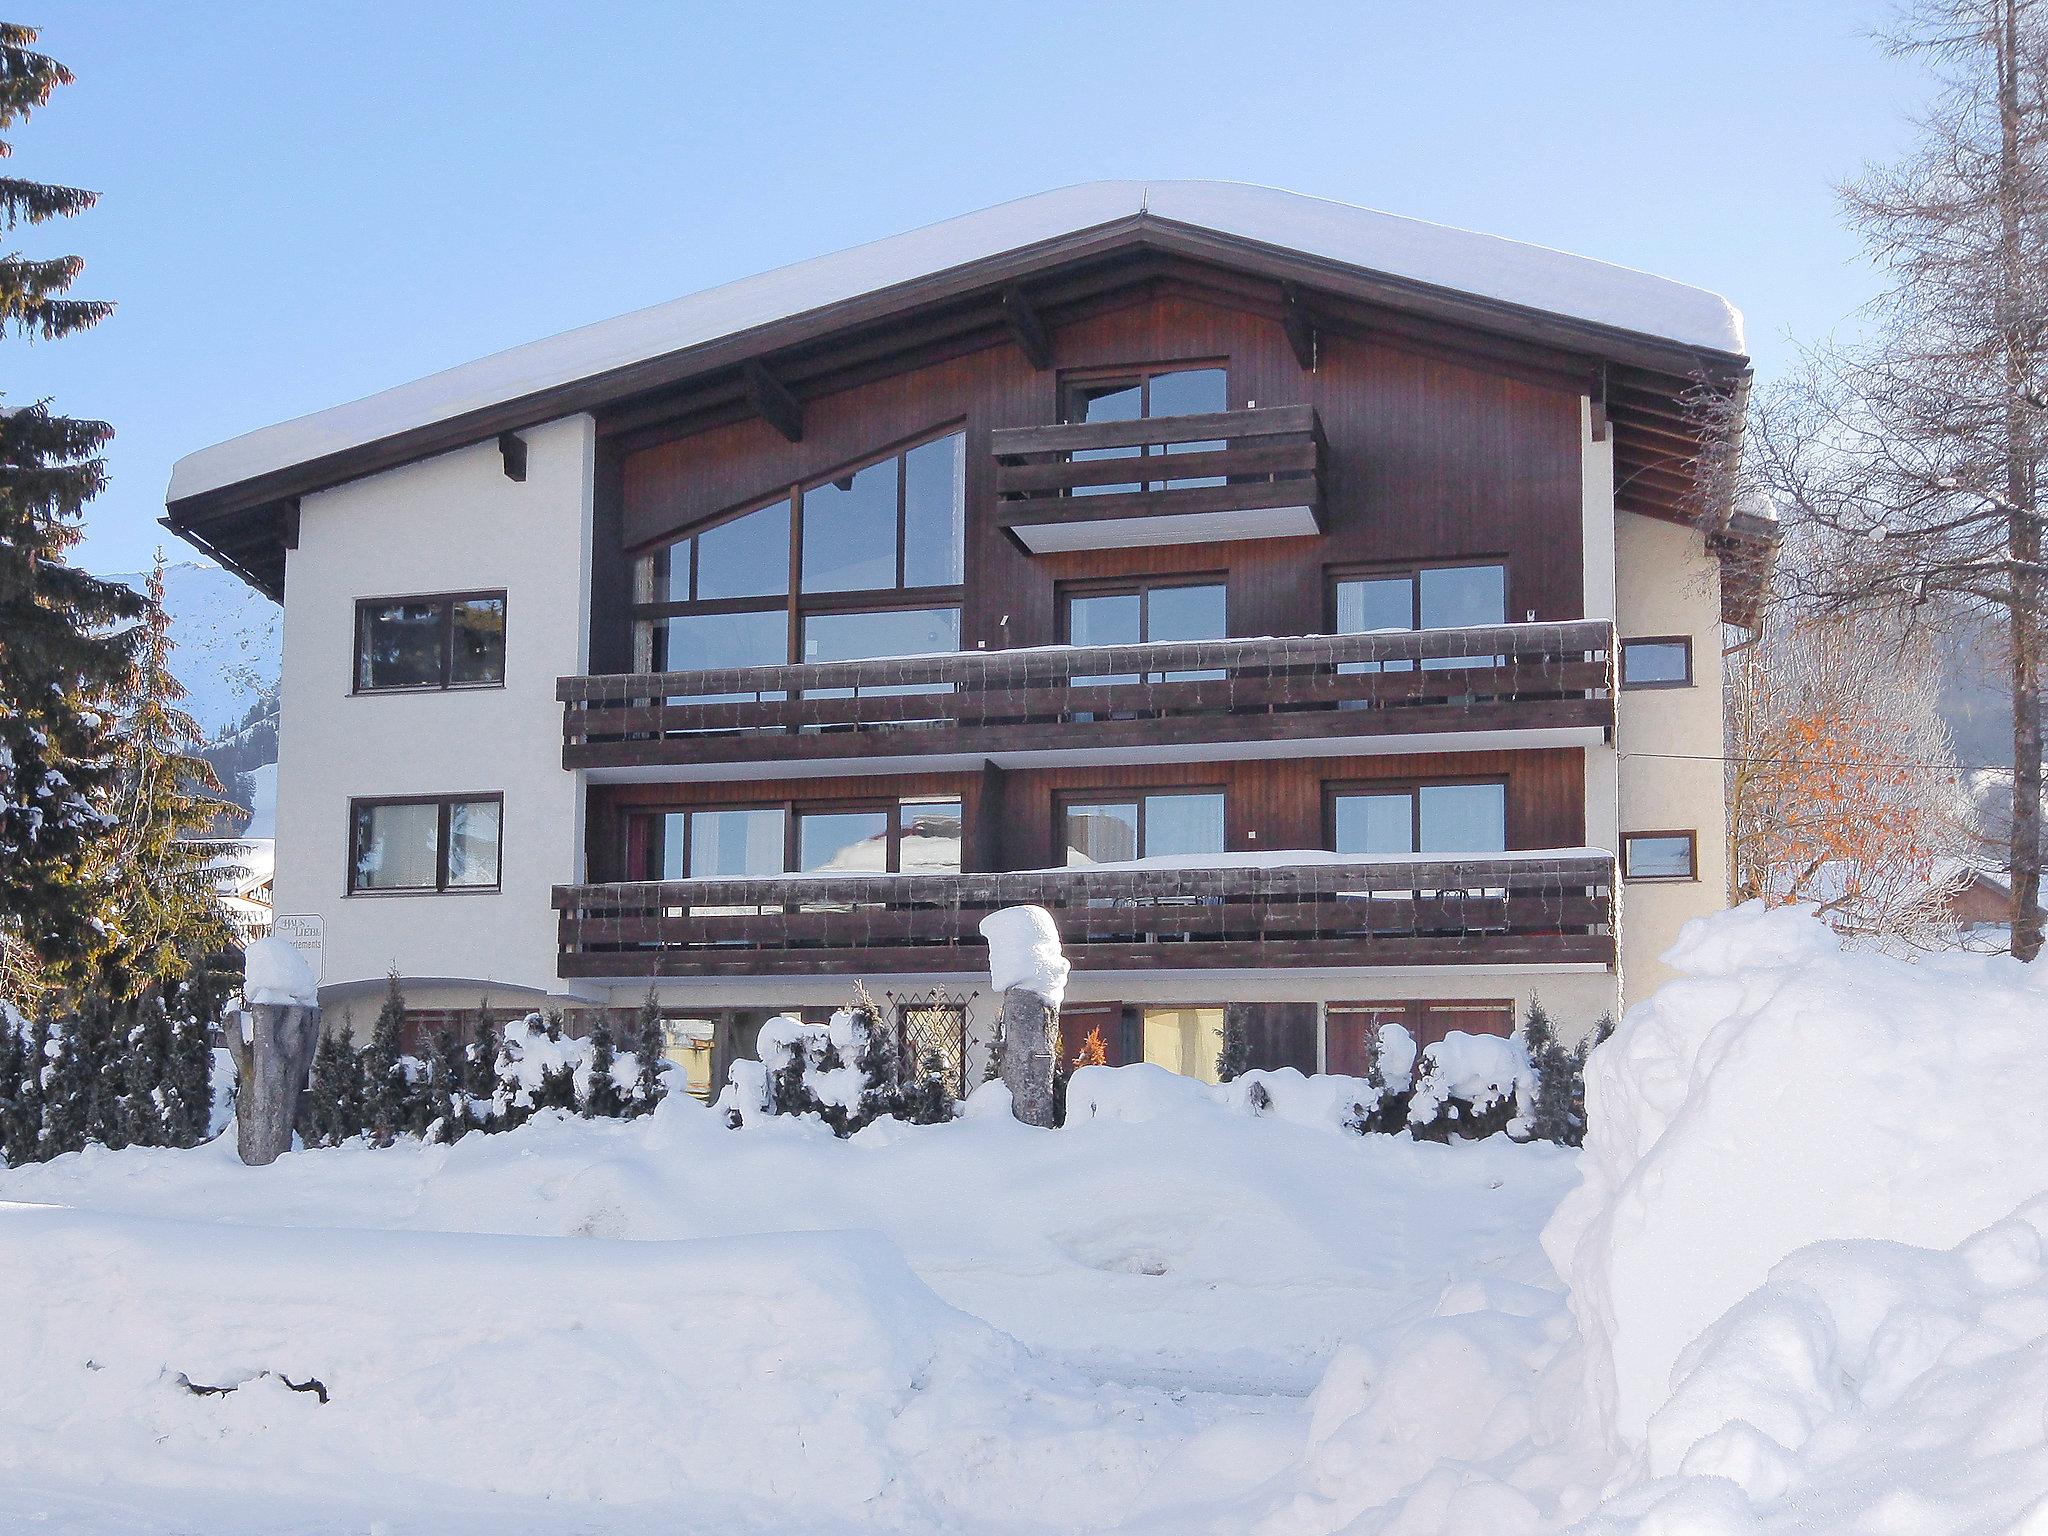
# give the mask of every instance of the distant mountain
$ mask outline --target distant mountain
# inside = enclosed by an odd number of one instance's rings
[[[165,567],[165,605],[172,618],[173,672],[190,694],[185,706],[210,741],[242,725],[252,705],[267,694],[274,696],[280,675],[282,609],[224,569],[195,562],[183,562]],[[111,577],[140,591],[147,587],[147,573]]]
[[[222,568],[195,562],[183,562],[165,567],[165,606],[171,616],[172,671],[189,694],[185,704],[208,744],[203,754],[213,763],[230,798],[257,816],[241,835],[269,837],[266,785],[274,785],[281,648],[281,608]],[[140,591],[147,587],[147,573],[112,577]],[[222,836],[239,830],[222,826]]]

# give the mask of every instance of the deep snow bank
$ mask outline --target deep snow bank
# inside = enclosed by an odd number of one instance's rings
[[[1544,1245],[1568,1283],[1581,1338],[1590,1422],[1614,1446],[1637,1446],[1668,1396],[1682,1352],[1794,1251],[1826,1239],[1875,1238],[1945,1249],[2006,1216],[2048,1182],[2048,975],[1999,957],[1931,957],[1912,963],[1843,948],[1829,929],[1802,910],[1750,907],[1688,924],[1666,960],[1684,974],[1631,1012],[1589,1064],[1583,1180],[1545,1230]]]
[[[1484,1273],[1561,1308],[1534,1234],[1571,1174],[1563,1151],[1496,1141],[1446,1147],[1343,1132],[1344,1092],[1298,1074],[1268,1074],[1259,1113],[1244,1082],[1221,1091],[1153,1069],[1081,1074],[1091,1111],[1050,1134],[1014,1122],[991,1084],[957,1122],[921,1128],[881,1121],[841,1141],[819,1124],[782,1116],[737,1130],[686,1098],[630,1123],[545,1112],[508,1134],[301,1152],[250,1170],[226,1147],[89,1151],[1,1173],[0,1217],[0,1298],[0,1361],[0,1529],[44,1518],[73,1487],[90,1513],[63,1529],[159,1532],[359,1531],[378,1518],[397,1536],[454,1529],[452,1506],[479,1531],[737,1530],[1070,1532],[1147,1521],[1184,1532],[1285,1465],[1302,1443],[1305,1398],[1332,1357],[1394,1319],[1428,1314],[1450,1277]],[[329,1386],[327,1406],[262,1377],[227,1397],[191,1397],[173,1378],[221,1386],[266,1370]]]
[[[1038,1367],[1011,1339],[941,1302],[878,1233],[783,1234],[676,1243],[221,1226],[15,1205],[0,1208],[0,1295],[39,1301],[0,1309],[0,1357],[28,1391],[0,1392],[0,1469],[87,1481],[118,1465],[125,1480],[170,1487],[197,1477],[213,1488],[270,1489],[284,1473],[302,1496],[370,1480],[554,1501],[628,1503],[687,1494],[697,1506],[743,1510],[771,1491],[782,1518],[899,1521],[909,1512],[958,1517],[986,1499],[1027,1502],[1049,1523],[1093,1524],[1122,1509],[1186,1426],[1163,1401],[1080,1387]],[[1073,1475],[1050,1490],[1039,1487],[1039,1467],[1055,1459]],[[326,1404],[286,1387],[311,1378],[326,1387]],[[180,1379],[238,1391],[195,1398]]]

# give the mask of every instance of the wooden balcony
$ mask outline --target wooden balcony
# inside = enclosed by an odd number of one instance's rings
[[[825,875],[606,884],[556,888],[562,977],[814,974],[975,973],[988,966],[977,924],[992,911],[1021,903],[1042,905],[1055,916],[1068,960],[1079,969],[1186,969],[1488,964],[1610,966],[1614,961],[1613,860],[1608,854],[1571,851],[1416,860],[1321,860],[1292,865],[1236,864],[1207,868],[1108,866],[984,874]]]
[[[911,757],[932,768],[996,763],[1037,767],[1114,751],[1132,760],[1204,746],[1214,758],[1270,756],[1294,743],[1357,751],[1416,735],[1468,738],[1466,745],[1554,744],[1597,736],[1612,724],[1610,623],[1580,621],[1435,631],[1178,642],[1091,648],[1059,647],[701,671],[564,678],[557,688],[564,705],[565,767],[598,769],[673,768],[672,777],[734,777],[740,765],[829,773],[883,771]]]
[[[995,521],[1033,553],[1317,534],[1321,531],[1324,442],[1314,407],[1297,405],[1187,416],[1002,429],[990,433],[996,484]]]

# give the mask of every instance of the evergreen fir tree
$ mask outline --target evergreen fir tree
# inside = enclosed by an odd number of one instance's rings
[[[324,1033],[316,1049],[311,1075],[307,1140],[311,1145],[335,1147],[364,1131],[363,1072],[362,1060],[345,1031]]]
[[[133,699],[120,726],[115,745],[119,825],[99,847],[109,899],[110,945],[100,965],[103,983],[124,996],[147,984],[171,982],[185,968],[185,955],[221,953],[236,942],[217,884],[217,851],[193,840],[209,832],[223,807],[221,787],[211,764],[198,754],[202,736],[194,719],[179,706],[187,693],[170,671],[170,617],[163,605],[163,555],[159,549],[147,586],[148,608],[142,625]]]
[[[81,1020],[75,1016],[50,1022],[46,1051],[47,1065],[43,1075],[43,1114],[36,1159],[40,1161],[81,1149],[86,1144],[93,1115],[93,1077],[97,1064],[91,1057],[89,1032],[81,1029]]]
[[[659,1003],[655,990],[651,985],[636,1014],[631,1047],[638,1067],[628,1113],[632,1115],[650,1114],[666,1094],[665,1073],[667,1041]]]
[[[573,1065],[564,1064],[543,1068],[538,1086],[531,1096],[534,1110],[561,1109],[574,1111],[579,1107]],[[563,1017],[558,1011],[550,1010],[545,1017],[541,1032],[550,1043],[559,1043],[563,1035]]]
[[[492,1110],[486,1129],[495,1132],[515,1129],[531,1117],[534,1107],[529,1093],[524,1095],[519,1075],[518,1059],[522,1054],[526,1020],[509,1024],[503,1032],[493,1064]]]
[[[17,1165],[40,1158],[44,1119],[45,1083],[49,1068],[50,1023],[46,1013],[39,1012],[19,1038],[23,1047],[6,1120],[0,1127],[0,1148],[8,1165]]]
[[[122,1067],[130,1009],[98,990],[85,996],[71,1021],[84,1088],[84,1141],[118,1148],[126,1145],[122,1099],[126,1083]]]
[[[852,1128],[856,1129],[877,1119],[897,1114],[903,1108],[906,1088],[914,1090],[915,1084],[905,1084],[903,1065],[899,1060],[894,1032],[882,1023],[878,1011],[869,1004],[853,1009],[858,1043],[854,1064],[861,1074],[862,1088]]]
[[[120,1132],[125,1144],[143,1146],[172,1145],[169,1138],[171,1021],[160,993],[153,989],[121,1010],[126,1039],[116,1066],[123,1078],[118,1105]]]
[[[468,1058],[459,1026],[453,1024],[437,1034],[429,1066],[429,1081],[434,1118],[439,1122],[438,1140],[451,1143],[476,1128],[471,1116],[469,1096],[467,1092]]]
[[[221,1013],[221,992],[203,956],[189,967],[185,977],[169,997],[170,1022],[167,1102],[164,1121],[166,1144],[189,1148],[207,1140],[212,1129],[213,1055],[210,1033]]]
[[[409,1125],[411,1091],[401,1044],[401,1029],[406,1006],[395,970],[388,975],[387,994],[374,1025],[370,1044],[364,1060],[363,1119],[364,1127],[379,1146],[388,1145],[393,1137]]]
[[[1564,1047],[1540,1002],[1533,997],[1522,1028],[1537,1082],[1535,1103],[1523,1110],[1529,1122],[1531,1138],[1574,1147],[1582,1145],[1584,1129],[1584,1065],[1591,1048],[1613,1030],[1611,1019],[1605,1018],[1574,1047]]]
[[[0,1165],[11,1166],[24,1159],[22,1132],[19,1125],[24,1107],[23,1091],[27,1070],[27,1045],[25,1025],[11,1009],[0,1005]]]
[[[1250,1068],[1248,1031],[1234,1009],[1226,1009],[1222,1043],[1217,1060],[1218,1081],[1229,1082]]]
[[[610,1024],[601,1018],[591,1034],[591,1057],[587,1090],[581,1112],[590,1117],[619,1118],[626,1112],[626,1100],[619,1090],[613,1076],[616,1054]]]
[[[131,685],[145,599],[120,583],[99,580],[66,562],[81,535],[81,509],[105,484],[102,450],[113,430],[104,423],[54,415],[45,400],[0,409],[0,953],[0,984],[31,986],[43,971],[56,981],[83,982],[106,941],[104,866],[94,855],[114,823],[115,721],[119,700]],[[77,256],[37,258],[0,252],[0,335],[55,340],[95,324],[111,310],[106,303],[64,297],[83,265]],[[34,50],[35,28],[0,22],[0,131],[27,119],[73,76],[63,66]],[[85,212],[96,198],[88,191],[0,176],[0,231]]]
[[[1593,1028],[1579,1043],[1574,1052],[1568,1109],[1573,1129],[1573,1138],[1568,1144],[1575,1146],[1582,1145],[1588,1122],[1585,1094],[1585,1069],[1592,1051],[1613,1035],[1616,1026],[1611,1014],[1603,1014]]]
[[[924,1125],[944,1123],[954,1118],[957,1111],[957,1102],[939,1053],[931,1050],[927,1054],[921,1069],[913,1081],[904,1086],[899,1116],[910,1123]]]
[[[498,1086],[497,1075],[500,1046],[499,1032],[492,1023],[488,999],[481,1003],[472,1038],[464,1053],[462,1086],[470,1103],[469,1122],[476,1127],[488,1131],[496,1128],[491,1106]]]

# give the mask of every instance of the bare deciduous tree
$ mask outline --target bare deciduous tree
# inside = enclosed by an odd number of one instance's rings
[[[1972,847],[1967,803],[1947,728],[1940,717],[1930,638],[1893,618],[1803,613],[1779,604],[1756,642],[1732,653],[1728,660],[1729,864],[1736,899],[1812,903],[1839,931],[1889,944],[1930,949],[1952,943],[1956,931],[1949,898],[1965,881]]]
[[[1829,559],[1803,563],[1795,573],[1797,595],[1829,613],[1888,612],[1934,628],[1964,612],[1993,613],[2006,631],[2013,710],[2013,805],[2006,855],[2011,870],[2013,953],[2032,960],[2043,944],[2037,906],[2041,874],[2043,599],[2043,513],[2039,493],[2048,426],[2048,18],[2041,0],[1930,0],[1912,14],[1893,47],[1928,58],[1941,85],[1914,151],[1897,165],[1873,171],[1843,193],[1847,212],[1889,280],[1861,340],[1816,353],[1807,372],[1756,413],[1749,432],[1753,466],[1789,517],[1828,537]]]

